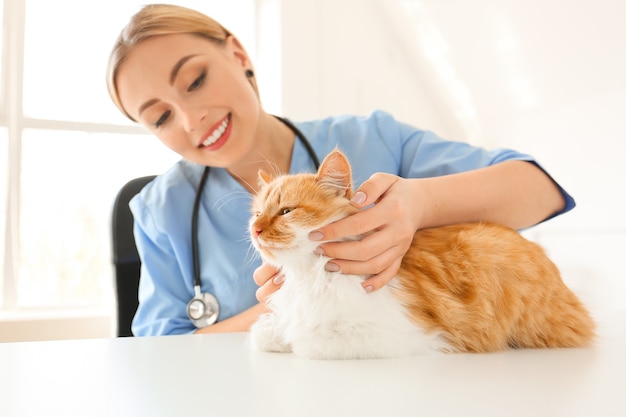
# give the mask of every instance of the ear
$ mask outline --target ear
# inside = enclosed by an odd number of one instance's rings
[[[237,38],[230,34],[226,39],[226,44],[229,51],[235,58],[239,62],[243,69],[251,68],[250,60],[248,55],[244,48]]]
[[[352,192],[352,183],[351,166],[346,156],[336,147],[332,152],[328,154],[321,164],[316,177],[316,181],[325,187],[330,187],[335,190],[338,196],[350,197]]]
[[[262,187],[270,183],[273,179],[273,177],[262,169],[261,168],[258,172],[258,184],[261,188]]]

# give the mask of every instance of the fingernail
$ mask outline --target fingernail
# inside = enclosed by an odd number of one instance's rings
[[[329,262],[325,264],[325,270],[329,272],[339,272],[340,270],[339,266],[337,264],[330,262]]]
[[[309,239],[315,241],[319,241],[323,239],[323,235],[321,232],[317,231],[314,231],[309,234]]]
[[[324,253],[323,249],[322,248],[318,246],[314,251],[314,254],[319,255],[323,255]]]
[[[365,292],[367,293],[371,293],[374,289],[374,287],[370,285],[369,285],[365,287],[364,288]]]
[[[273,278],[273,282],[275,285],[279,285],[283,283],[285,279],[285,275],[282,273]]]
[[[360,205],[364,203],[367,197],[365,193],[361,191],[357,191],[353,196],[352,195],[351,202],[355,204]]]

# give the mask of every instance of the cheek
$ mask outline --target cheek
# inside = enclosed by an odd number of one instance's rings
[[[206,87],[202,93],[205,99],[210,102],[215,106],[220,106],[254,108],[259,107],[259,100],[253,87],[250,81],[245,74],[245,69],[233,64],[228,64],[214,68],[209,71]]]
[[[261,108],[259,99],[252,85],[241,69],[231,70],[236,72],[229,72],[222,84],[224,87],[219,94],[222,98],[223,104],[233,109],[233,111],[240,114],[242,118],[255,127],[259,117]]]
[[[167,132],[160,133],[156,135],[159,140],[167,147],[173,151],[184,157],[186,152],[188,152],[189,148],[186,138],[183,132],[178,131],[178,129],[168,129]]]

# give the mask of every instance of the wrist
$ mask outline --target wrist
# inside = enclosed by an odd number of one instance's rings
[[[437,204],[432,192],[429,179],[411,179],[412,190],[411,195],[412,199],[410,203],[412,207],[416,208],[414,211],[414,217],[415,231],[434,226],[438,223],[434,218],[437,212]]]

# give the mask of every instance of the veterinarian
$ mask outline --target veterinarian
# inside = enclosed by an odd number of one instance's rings
[[[293,121],[266,113],[261,105],[253,63],[237,38],[213,19],[190,9],[166,5],[148,5],[137,12],[123,29],[111,52],[107,72],[107,85],[114,103],[128,118],[146,127],[165,145],[182,156],[180,161],[145,187],[129,204],[135,219],[135,239],[142,262],[138,309],[132,325],[135,336],[236,331],[245,331],[267,309],[263,301],[281,286],[281,272],[263,264],[251,248],[248,235],[251,196],[257,189],[258,170],[277,173],[315,172],[318,161],[337,146],[351,159],[357,191],[351,201],[363,211],[310,234],[310,239],[320,241],[319,251],[330,258],[326,269],[348,273],[372,275],[362,283],[364,291],[376,291],[393,277],[417,229],[468,221],[493,221],[521,230],[573,209],[575,202],[529,155],[506,149],[487,150],[464,143],[444,140],[429,132],[401,122],[386,112],[376,111],[366,116],[343,115],[308,121]],[[323,242],[374,231],[361,241],[335,243]]]

